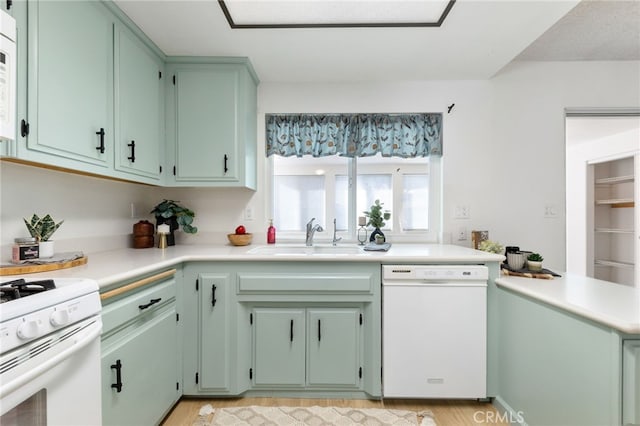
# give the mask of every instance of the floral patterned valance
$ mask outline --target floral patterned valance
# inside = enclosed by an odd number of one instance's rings
[[[349,157],[362,157],[373,156],[380,152],[383,157],[401,157],[405,158],[424,157],[432,155],[442,155],[442,113],[417,113],[413,114],[266,114],[266,156],[275,154],[286,157],[294,156],[301,157],[307,155],[318,157],[337,155]]]

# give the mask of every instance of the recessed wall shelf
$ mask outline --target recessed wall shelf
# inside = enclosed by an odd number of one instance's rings
[[[620,268],[633,269],[635,265],[633,264],[635,263],[616,261],[601,259],[596,259],[595,261],[595,265],[598,266],[602,266]]]
[[[611,177],[596,179],[595,184],[598,185],[608,185],[622,183],[633,182],[634,180],[634,176],[632,175],[624,175],[626,176],[621,176]]]
[[[587,248],[590,266],[590,276],[612,282],[633,286],[637,285],[637,276],[636,265],[640,263],[636,241],[638,222],[635,204],[638,197],[638,154],[611,159],[595,160],[590,165],[589,180],[592,207],[590,212],[591,222],[589,226],[592,229]]]
[[[595,232],[599,233],[603,233],[624,234],[634,234],[634,230],[633,229],[629,229],[609,228],[597,228],[596,227]]]

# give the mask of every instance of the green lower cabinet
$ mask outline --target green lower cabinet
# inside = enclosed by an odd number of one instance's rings
[[[362,362],[360,352],[361,342],[360,335],[360,308],[262,308],[256,307],[253,311],[253,367],[251,373],[254,388],[294,388],[347,389],[356,390],[361,388]]]
[[[198,281],[201,349],[199,361],[197,384],[199,390],[222,394],[230,392],[232,375],[230,364],[232,356],[231,327],[230,308],[228,302],[228,292],[230,288],[230,273],[205,273],[198,275]]]
[[[308,322],[308,335],[307,350],[308,364],[307,381],[309,386],[343,386],[355,388],[360,386],[361,364],[359,349],[360,345],[360,310],[355,308],[343,308],[333,309],[327,308],[325,309],[311,309],[307,310]]]
[[[176,366],[178,362],[175,345],[177,340],[176,313],[174,306],[155,317],[123,338],[113,337],[113,342],[103,340],[101,371],[102,369],[103,425],[146,425],[157,424],[167,411],[180,396],[178,386]]]
[[[629,424],[636,425],[640,424],[640,338],[636,339],[625,339],[623,342],[623,376],[622,405],[623,411],[622,424],[626,425]]]
[[[254,317],[254,363],[255,367],[253,376],[255,387],[266,386],[305,387],[305,309],[286,308],[282,309],[276,308],[256,308],[253,313]]]

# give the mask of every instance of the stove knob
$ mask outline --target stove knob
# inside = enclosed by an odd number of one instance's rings
[[[70,316],[68,310],[64,309],[62,310],[57,310],[52,313],[50,317],[50,323],[55,327],[63,326],[64,325],[68,324],[70,320]]]
[[[21,339],[25,340],[32,339],[38,336],[40,328],[40,324],[38,320],[29,320],[19,325],[17,329],[17,336]]]

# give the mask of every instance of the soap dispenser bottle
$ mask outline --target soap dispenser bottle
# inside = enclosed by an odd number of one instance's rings
[[[273,221],[274,220],[270,219],[270,224],[267,231],[267,243],[270,244],[275,244],[276,240],[276,229],[273,225]]]

